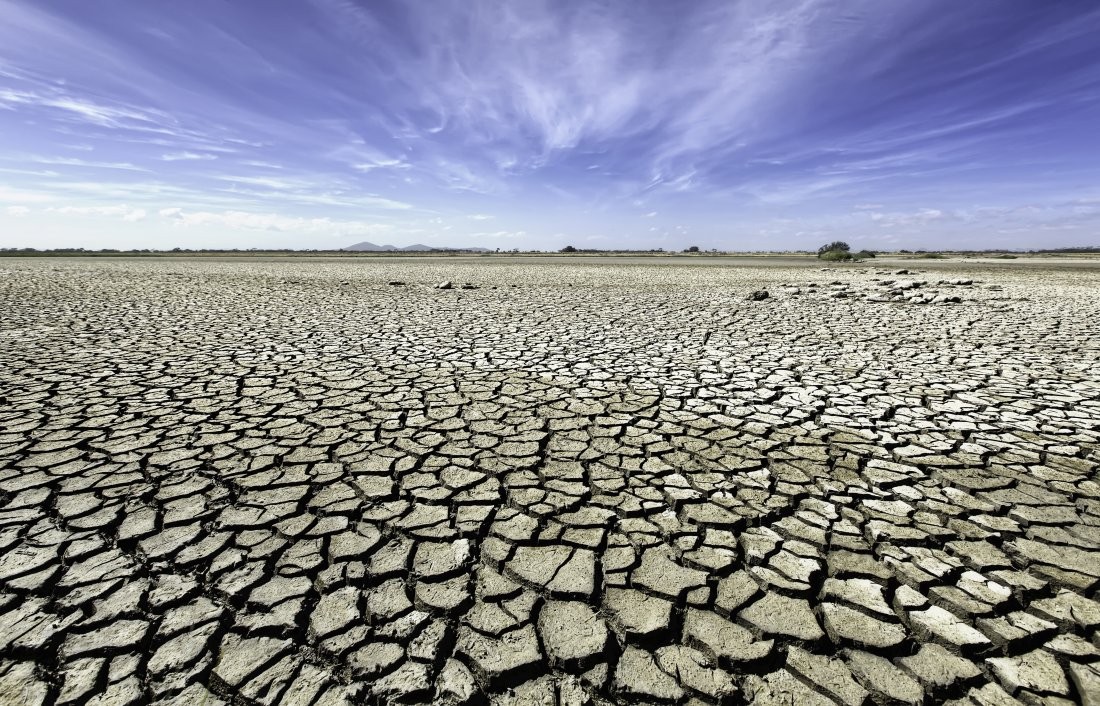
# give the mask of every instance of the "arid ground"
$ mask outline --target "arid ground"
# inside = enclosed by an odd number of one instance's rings
[[[1100,264],[1083,261],[898,261],[829,267],[807,260],[523,258],[184,259],[1,259],[0,267],[0,704],[341,704],[928,703],[952,700],[980,704],[1100,702]]]

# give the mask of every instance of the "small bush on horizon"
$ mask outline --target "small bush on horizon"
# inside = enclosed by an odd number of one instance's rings
[[[578,251],[573,245],[567,245],[560,250],[560,252],[565,253],[574,253]]]
[[[826,253],[835,252],[839,252],[848,253],[850,250],[850,246],[846,243],[842,241],[835,241],[822,246],[818,250],[818,257],[823,257]]]
[[[827,261],[849,261],[857,258],[850,253],[842,250],[829,250],[823,252],[818,255],[818,258]]]

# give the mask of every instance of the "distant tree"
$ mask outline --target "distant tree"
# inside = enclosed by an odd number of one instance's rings
[[[574,253],[578,251],[573,245],[568,245],[563,247],[560,252],[565,253]]]
[[[685,252],[692,253],[698,253],[701,249],[697,246],[689,246],[685,251]]]
[[[834,241],[834,242],[821,246],[818,250],[818,257],[822,257],[825,253],[837,251],[846,253],[850,251],[850,246],[846,243],[842,241]]]
[[[846,261],[854,259],[854,257],[851,253],[840,250],[828,250],[819,254],[817,258],[827,261]]]

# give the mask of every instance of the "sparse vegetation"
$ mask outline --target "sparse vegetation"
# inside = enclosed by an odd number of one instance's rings
[[[838,255],[832,255],[825,257],[831,253],[842,253],[847,256],[851,248],[848,244],[842,241],[836,241],[822,246],[818,250],[818,257],[823,259],[832,260],[840,260],[849,259],[849,257],[842,257]]]
[[[567,245],[560,250],[560,252],[565,253],[577,253],[577,248],[571,245]]]
[[[850,261],[856,258],[851,253],[843,250],[827,250],[818,254],[818,258],[825,261],[835,262],[842,261]]]
[[[834,241],[818,249],[817,257],[825,261],[836,262],[857,261],[876,257],[876,253],[868,250],[862,250],[852,253],[848,244],[842,241]]]
[[[1077,247],[1073,247],[1046,249],[1031,250],[1030,252],[1040,254],[1100,254],[1100,246],[1081,246]]]
[[[697,246],[691,246],[684,250],[686,251],[683,252],[692,253],[696,253],[700,252],[700,248]]]

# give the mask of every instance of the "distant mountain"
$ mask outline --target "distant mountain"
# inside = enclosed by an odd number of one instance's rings
[[[431,246],[422,244],[413,244],[408,246],[400,247],[387,244],[385,245],[378,245],[365,241],[343,248],[344,251],[368,252],[396,252],[400,251],[409,252],[442,251],[465,251],[488,252],[488,248],[451,248]]]
[[[378,245],[365,241],[343,248],[343,250],[348,251],[378,252],[385,251],[392,251],[398,249],[394,246],[390,245]]]

